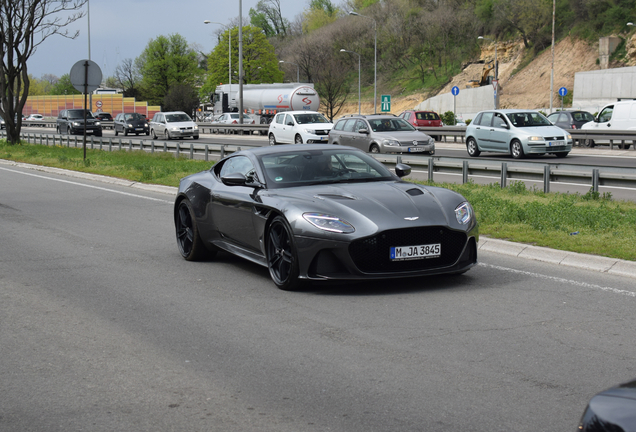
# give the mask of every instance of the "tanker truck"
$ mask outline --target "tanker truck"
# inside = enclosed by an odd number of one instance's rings
[[[275,83],[271,84],[243,84],[243,106],[244,112],[257,119],[257,123],[266,124],[271,122],[276,113],[283,111],[300,110],[317,111],[320,105],[320,100],[313,83]],[[239,112],[239,84],[225,84],[217,86],[215,91],[211,96],[214,118],[226,112]]]

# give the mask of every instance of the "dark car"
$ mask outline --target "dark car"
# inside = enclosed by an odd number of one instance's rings
[[[79,109],[65,109],[60,111],[57,120],[56,129],[59,134],[67,134],[71,135],[84,133],[84,117],[86,114],[86,134],[97,136],[102,136],[102,127],[100,121],[94,118],[92,114],[89,110]]]
[[[581,129],[582,125],[591,121],[594,121],[594,116],[590,113],[586,111],[558,111],[547,116],[548,120],[555,125],[561,128],[566,129]]]
[[[95,118],[100,120],[101,121],[113,121],[113,118],[111,114],[109,113],[104,112],[100,112],[100,113],[95,114]]]
[[[400,179],[412,171],[408,165],[396,164],[395,175],[370,155],[352,147],[307,144],[258,147],[236,152],[220,161],[210,169],[181,179],[174,207],[174,217],[178,250],[187,261],[208,258],[223,250],[268,268],[274,283],[282,290],[297,290],[307,281],[385,279],[442,274],[461,274],[477,264],[478,226],[471,206],[463,196],[448,189],[409,183]]]
[[[116,116],[113,125],[116,137],[121,132],[126,136],[129,134],[133,134],[137,135],[142,134],[149,135],[150,132],[148,123],[144,116],[138,113],[121,113]]]
[[[584,432],[636,432],[636,379],[603,391],[593,396],[585,410],[579,424],[578,430]]]

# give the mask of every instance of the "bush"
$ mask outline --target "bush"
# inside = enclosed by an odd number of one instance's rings
[[[456,121],[455,114],[451,111],[447,111],[441,115],[441,118],[445,126],[452,126],[456,125]]]

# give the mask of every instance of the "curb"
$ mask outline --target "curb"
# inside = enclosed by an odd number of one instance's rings
[[[605,273],[613,275],[632,278],[636,279],[636,262],[593,255],[565,251],[496,239],[480,236],[477,249],[489,252],[560,265]],[[167,186],[147,184],[106,176],[22,163],[0,159],[0,164],[12,166],[81,179],[95,181],[175,196],[179,188]]]

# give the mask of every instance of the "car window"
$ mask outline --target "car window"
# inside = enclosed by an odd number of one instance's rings
[[[498,128],[507,126],[507,123],[503,115],[499,113],[495,113],[492,126]]]
[[[173,114],[169,114],[164,117],[166,117],[166,121],[170,123],[181,122],[186,122],[191,121],[190,117],[187,114],[183,113],[177,113]]]
[[[355,126],[354,125],[354,130],[355,132],[359,132],[362,129],[368,129],[367,123],[362,120],[357,120]]]
[[[285,118],[285,125],[290,126],[294,126],[294,124],[295,124],[292,116],[288,114]]]
[[[333,128],[335,130],[343,130],[344,125],[346,121],[347,120],[341,120],[337,122]]]
[[[494,115],[494,113],[490,112],[487,112],[483,113],[479,124],[483,126],[490,126],[492,122],[492,119]]]
[[[348,119],[345,124],[343,130],[343,131],[352,132],[353,132],[356,121],[356,119]]]
[[[78,109],[80,110],[74,109],[72,110],[68,110],[68,114],[67,115],[69,119],[83,119],[84,117],[84,110]],[[92,114],[88,111],[86,111],[86,118],[88,119],[93,118]]]
[[[587,122],[595,120],[594,119],[593,115],[587,112],[576,112],[572,113],[572,116],[575,121],[583,121]]]
[[[368,120],[372,130],[376,132],[384,132],[407,131],[412,131],[416,130],[413,126],[408,123],[403,119],[398,117],[393,118],[377,119]]]
[[[515,127],[527,127],[548,126],[552,126],[552,123],[548,121],[548,119],[541,114],[537,112],[522,112],[520,113],[508,113],[507,116],[511,122]]]
[[[277,124],[283,124],[284,122],[285,114],[277,114],[275,120]]]
[[[303,124],[324,123],[330,123],[322,114],[310,113],[304,113],[302,114],[294,114],[293,116],[298,124]]]
[[[330,149],[326,150],[310,150],[300,152],[296,150],[288,154],[263,154],[258,157],[264,170],[269,188],[280,188],[296,186],[304,184],[322,184],[394,180],[393,176],[384,165],[365,153],[341,149]]]
[[[602,110],[598,117],[599,118],[599,122],[607,122],[611,120],[613,111],[613,106],[609,106]]]
[[[557,123],[559,120],[559,118],[560,114],[558,113],[552,113],[554,114],[550,114],[547,118],[553,123]]]
[[[237,156],[227,159],[221,168],[219,175],[222,177],[227,175],[236,173],[240,173],[246,176],[252,171],[254,170],[254,166],[249,158],[245,156]]]

